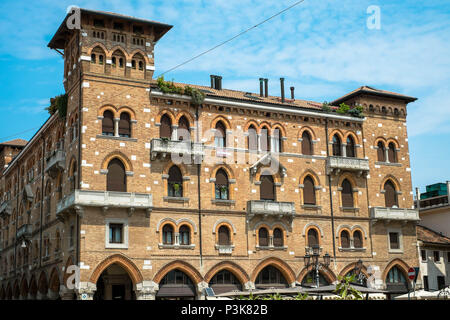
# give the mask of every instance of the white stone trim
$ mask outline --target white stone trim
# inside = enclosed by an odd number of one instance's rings
[[[128,219],[108,218],[109,219],[105,219],[105,249],[112,248],[128,249],[129,242],[128,233]],[[113,243],[109,243],[109,225],[112,223],[123,224],[123,243],[119,244]]]

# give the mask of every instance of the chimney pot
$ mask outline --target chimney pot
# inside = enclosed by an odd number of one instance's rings
[[[295,98],[294,92],[295,88],[296,87],[291,86],[293,87],[290,87],[291,93],[291,99],[294,100]]]
[[[268,97],[268,78],[266,78],[264,79],[265,87],[265,95],[263,96]]]
[[[283,104],[285,101],[284,83],[285,78],[284,80],[284,78],[280,78],[281,94],[281,100]]]
[[[260,97],[263,97],[264,96],[263,89],[263,84],[264,80],[263,78],[259,78],[260,84]]]

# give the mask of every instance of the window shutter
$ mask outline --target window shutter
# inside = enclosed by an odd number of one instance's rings
[[[115,158],[109,162],[108,166],[107,183],[107,191],[111,191],[126,192],[126,178],[125,169],[123,164],[120,160]]]
[[[272,176],[268,175],[263,175],[261,176],[260,195],[260,199],[263,200],[270,200],[274,201],[275,200],[275,196],[274,183]]]
[[[387,161],[386,160],[385,155],[385,148],[384,143],[380,141],[377,145],[378,147],[377,153],[378,159],[378,161],[383,162]]]
[[[350,135],[347,139],[346,152],[346,156],[349,157],[355,157],[355,144],[353,139]]]
[[[308,232],[308,246],[311,247],[319,244],[318,241],[318,235],[316,230],[311,228]]]
[[[354,247],[357,248],[361,248],[363,247],[362,242],[362,233],[359,231],[355,231],[353,234],[353,239]]]
[[[108,110],[104,112],[102,122],[102,133],[108,135],[114,135],[114,126],[113,113],[110,111]]]
[[[389,162],[394,163],[396,163],[397,162],[396,155],[395,145],[393,143],[389,143],[388,155],[389,161]]]
[[[267,246],[269,245],[268,240],[268,233],[267,229],[262,227],[262,228],[259,229],[258,234],[259,242],[259,246]]]
[[[385,184],[384,186],[385,194],[385,206],[389,208],[393,207],[394,205],[397,206],[398,206],[398,199],[395,188],[393,184],[389,179]]]
[[[349,248],[350,246],[350,242],[349,235],[348,231],[345,231],[345,230],[341,232],[341,247],[344,248]]]
[[[131,135],[131,131],[130,116],[128,113],[124,112],[123,111],[120,115],[119,128],[119,135],[122,136],[130,137]]]
[[[333,138],[332,146],[333,152],[333,156],[341,156],[341,143],[340,138],[336,135],[334,135]]]
[[[248,149],[251,150],[257,150],[257,136],[255,128],[252,126],[250,126],[248,130]]]
[[[230,240],[229,229],[225,226],[221,226],[219,229],[219,245],[230,245]]]
[[[178,139],[181,140],[190,140],[190,126],[188,120],[187,121],[186,117],[182,116],[179,121],[178,130]]]
[[[304,200],[304,204],[316,205],[316,200],[314,187],[314,183],[311,177],[309,176],[307,176],[304,180],[303,184],[304,184],[303,192]]]
[[[160,133],[160,137],[162,138],[166,138],[171,139],[172,129],[172,125],[171,120],[167,115],[163,115],[161,119]]]
[[[342,184],[342,206],[345,207],[351,208],[354,207],[353,196],[353,192],[352,187],[350,183],[347,179],[345,179]]]
[[[310,134],[306,131],[304,131],[302,135],[302,154],[305,155],[312,155],[312,143]]]
[[[282,247],[283,245],[283,233],[281,229],[277,228],[273,230],[273,245],[276,247]]]

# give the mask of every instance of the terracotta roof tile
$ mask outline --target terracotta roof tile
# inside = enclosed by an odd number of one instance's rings
[[[21,139],[16,139],[12,140],[0,143],[0,145],[4,145],[21,146],[25,146],[28,142],[27,140]]]
[[[446,244],[450,245],[450,238],[443,235],[426,227],[418,225],[417,226],[417,236],[418,240],[429,243],[440,244]]]

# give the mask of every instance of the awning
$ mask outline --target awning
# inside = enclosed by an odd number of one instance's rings
[[[183,285],[162,285],[158,291],[156,295],[156,297],[194,297],[196,296],[195,289],[193,286]]]

